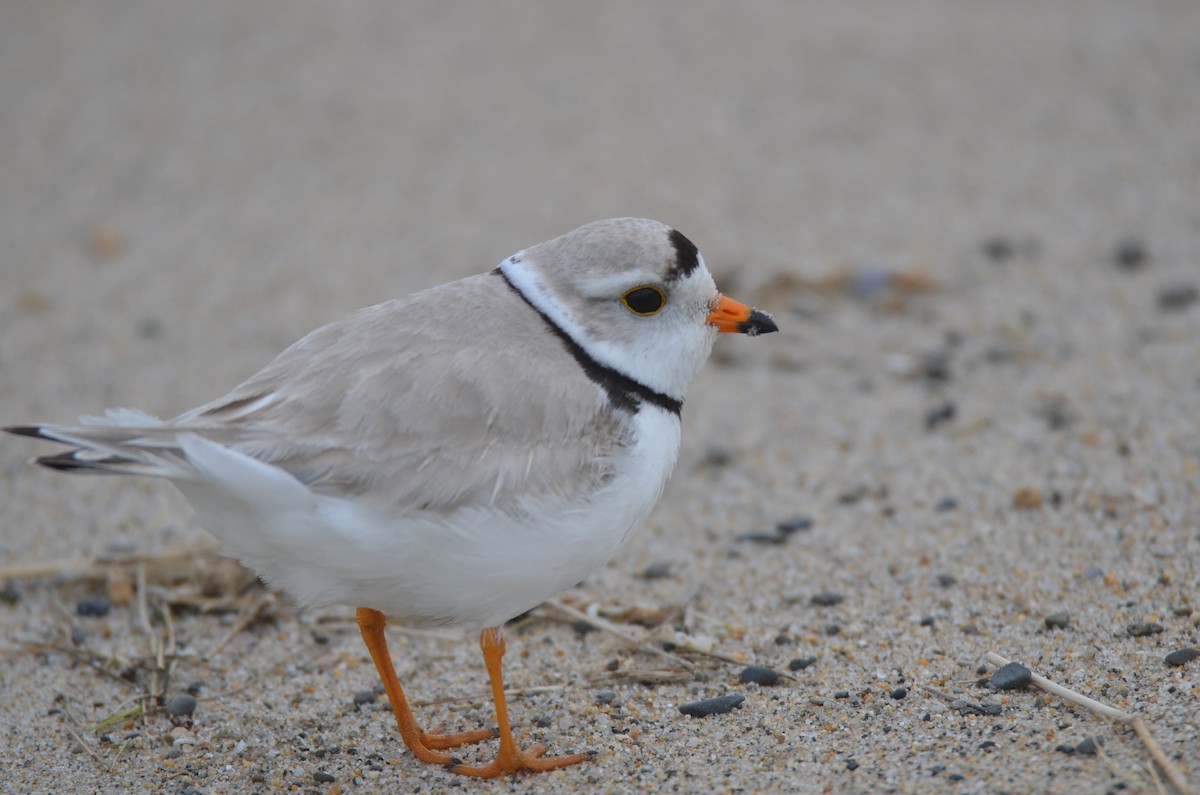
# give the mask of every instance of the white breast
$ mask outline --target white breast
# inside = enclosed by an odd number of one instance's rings
[[[614,464],[614,477],[586,502],[530,501],[514,513],[476,508],[435,515],[388,516],[360,500],[314,495],[287,474],[219,445],[202,441],[205,455],[222,459],[219,466],[244,494],[253,491],[256,499],[248,501],[213,483],[178,483],[206,528],[223,540],[226,551],[257,571],[265,580],[292,593],[303,604],[365,606],[414,623],[482,627],[498,625],[574,585],[608,561],[654,507],[675,464],[680,438],[679,416],[645,404],[632,418],[634,442]],[[264,500],[263,488],[275,493]],[[249,477],[263,480],[249,485]],[[271,511],[259,510],[269,502]]]

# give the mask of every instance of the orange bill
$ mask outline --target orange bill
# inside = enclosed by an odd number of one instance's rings
[[[751,336],[778,331],[778,327],[768,314],[751,308],[737,301],[719,294],[716,302],[706,318],[708,323],[714,326],[722,333],[743,333]]]

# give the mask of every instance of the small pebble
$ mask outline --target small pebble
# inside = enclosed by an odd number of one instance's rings
[[[1076,751],[1076,747],[1066,744],[1060,744],[1055,747],[1055,751],[1069,755],[1074,755]]]
[[[816,606],[828,607],[837,605],[844,601],[844,595],[836,592],[820,592],[811,597],[810,603]]]
[[[1036,487],[1025,486],[1017,488],[1013,493],[1012,499],[1014,507],[1020,510],[1034,510],[1042,507],[1043,501],[1041,490]]]
[[[1097,752],[1097,748],[1102,745],[1099,739],[1094,737],[1089,736],[1075,746],[1075,752],[1081,754],[1091,756],[1095,756]]]
[[[809,530],[814,526],[814,522],[812,518],[802,515],[790,519],[779,522],[776,525],[777,531],[785,535],[789,535],[795,532]]]
[[[1014,251],[1014,245],[1008,240],[1001,237],[993,237],[985,241],[982,246],[982,250],[986,257],[994,262],[1005,262],[1012,258]]]
[[[1148,260],[1148,253],[1143,243],[1135,238],[1128,238],[1118,243],[1113,253],[1113,262],[1124,270],[1136,270],[1142,268]]]
[[[922,616],[919,621],[919,625],[922,626],[934,627],[936,622],[934,616]]]
[[[76,611],[78,615],[86,617],[103,617],[107,615],[110,609],[111,604],[109,599],[104,596],[95,596],[91,597],[84,597],[77,602]]]
[[[1070,615],[1066,612],[1055,612],[1044,617],[1044,624],[1047,629],[1068,628],[1070,621]]]
[[[948,496],[941,498],[935,506],[935,510],[939,512],[945,512],[953,510],[958,507],[958,502],[956,498]]]
[[[852,759],[847,761],[846,768],[847,770],[852,771],[856,770],[859,766],[859,763]]]
[[[189,693],[181,693],[170,700],[165,707],[167,714],[176,717],[182,717],[191,716],[195,711],[197,704],[197,699]]]
[[[1104,577],[1104,571],[1101,567],[1093,566],[1085,570],[1083,576],[1087,579],[1098,579]]]
[[[991,686],[999,690],[1010,690],[1024,687],[1030,683],[1032,676],[1031,670],[1017,662],[1011,662],[994,671],[990,681]]]
[[[794,671],[804,670],[814,664],[818,658],[814,656],[813,657],[801,658],[797,658],[790,661],[789,666],[789,670]]]
[[[951,402],[947,402],[926,412],[924,420],[927,430],[933,430],[938,426],[953,419],[956,415],[956,408],[955,404]]]
[[[616,698],[616,692],[611,690],[605,690],[594,693],[594,700],[597,705],[609,705],[613,703]]]
[[[1000,704],[986,703],[982,703],[976,706],[976,712],[981,715],[996,716],[1002,714],[1002,708]]]
[[[840,634],[842,630],[841,626],[838,624],[829,624],[824,627],[824,634],[828,636],[836,636]]]
[[[372,704],[376,702],[377,695],[371,690],[357,691],[353,696],[353,703],[356,705]]]
[[[906,688],[902,687],[897,687],[891,691],[891,697],[896,700],[901,700],[907,697],[908,692]]]
[[[1200,649],[1193,647],[1185,647],[1172,652],[1166,655],[1164,660],[1168,665],[1175,666],[1182,666],[1200,657]]]
[[[745,696],[740,694],[731,694],[723,696],[684,704],[677,707],[682,714],[694,717],[704,717],[727,713],[739,705],[745,700]]]
[[[941,573],[934,578],[938,585],[944,588],[948,588],[954,586],[957,582],[956,578],[949,574]]]
[[[1157,299],[1159,308],[1163,310],[1180,310],[1185,309],[1200,299],[1200,291],[1194,283],[1177,283],[1163,288],[1158,292]]]
[[[323,771],[317,771],[312,774],[314,780],[319,783],[334,783],[337,779],[332,775]]]
[[[641,578],[649,580],[662,579],[671,576],[671,564],[668,562],[657,562],[647,565],[641,574]]]
[[[843,690],[839,690],[834,693],[833,696],[836,699],[849,699],[850,695],[849,691]]]
[[[1128,634],[1135,637],[1149,636],[1164,632],[1164,626],[1155,622],[1139,622],[1130,624],[1126,628]]]
[[[991,741],[984,741],[980,743],[979,748],[985,751],[989,751],[997,747],[995,742]]]
[[[187,693],[193,696],[198,696],[206,685],[206,682],[202,680],[196,680],[189,684],[186,689]]]
[[[759,531],[751,531],[739,535],[735,540],[740,543],[752,543],[770,545],[777,545],[782,544],[787,540],[787,536],[783,534]]]
[[[739,680],[744,684],[752,683],[764,686],[774,686],[779,682],[780,676],[778,672],[770,668],[759,666],[750,666],[740,671]]]

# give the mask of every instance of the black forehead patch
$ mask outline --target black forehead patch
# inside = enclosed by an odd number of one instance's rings
[[[676,252],[676,259],[675,263],[664,279],[668,282],[686,278],[699,266],[699,254],[696,246],[678,230],[672,229],[669,234],[669,239]]]

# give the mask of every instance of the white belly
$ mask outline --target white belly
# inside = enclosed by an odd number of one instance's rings
[[[676,460],[680,435],[679,417],[647,404],[634,418],[636,443],[616,465],[613,479],[586,502],[524,504],[518,512],[501,513],[485,508],[461,509],[448,515],[387,516],[361,501],[315,495],[293,480],[282,483],[281,496],[269,500],[269,511],[207,483],[176,483],[196,510],[202,525],[223,541],[224,551],[242,560],[268,582],[289,592],[305,605],[341,604],[375,608],[395,618],[421,624],[496,626],[571,587],[608,561],[657,503]],[[271,467],[267,477],[289,476]]]

